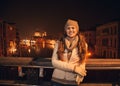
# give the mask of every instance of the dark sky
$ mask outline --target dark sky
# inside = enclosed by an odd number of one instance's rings
[[[67,18],[79,20],[78,21],[81,29],[84,29],[89,28],[97,24],[100,24],[113,19],[120,18],[120,0],[0,0],[0,18],[1,18],[7,21],[16,23],[17,28],[19,31],[21,37],[29,36],[33,34],[36,30],[42,31],[46,31],[47,33],[56,34],[62,32],[64,29],[64,25],[67,19],[69,19]]]

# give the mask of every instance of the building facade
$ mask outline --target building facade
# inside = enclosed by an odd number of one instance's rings
[[[2,30],[3,26],[2,20],[0,20],[0,56],[2,56],[4,48],[3,50],[3,43],[4,45],[3,40],[3,28]]]
[[[19,35],[16,29],[15,23],[9,23],[5,21],[0,21],[0,56],[11,56],[15,54],[16,54],[17,50],[18,52],[19,40],[18,42],[19,38]]]
[[[95,52],[95,48],[96,40],[96,32],[95,28],[93,29],[87,30],[83,32],[84,37],[85,36],[87,44],[88,44],[88,52],[92,55],[90,56],[94,56]]]
[[[107,23],[96,27],[96,42],[95,51],[96,55],[101,57],[104,58],[120,58],[120,22],[118,21],[112,21],[114,22],[109,22]]]

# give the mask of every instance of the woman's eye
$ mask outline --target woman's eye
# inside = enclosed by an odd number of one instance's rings
[[[71,28],[74,29],[74,27]]]

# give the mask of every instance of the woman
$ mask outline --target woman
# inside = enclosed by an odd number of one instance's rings
[[[79,33],[79,27],[78,22],[74,20],[68,19],[68,20],[65,25],[65,33],[64,35],[61,39],[56,42],[52,57],[52,64],[54,68],[53,74],[52,77],[52,86],[76,86],[80,84],[83,80],[84,76],[86,76],[85,64],[85,60],[87,51],[87,45],[85,41],[85,38],[81,35]]]

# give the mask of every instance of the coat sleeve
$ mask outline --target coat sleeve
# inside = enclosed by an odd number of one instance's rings
[[[52,58],[52,64],[54,68],[56,68],[66,71],[71,71],[71,73],[74,69],[74,65],[70,63],[66,62],[64,62],[58,59],[57,51],[58,49],[58,42],[56,42],[55,47],[53,51]]]

